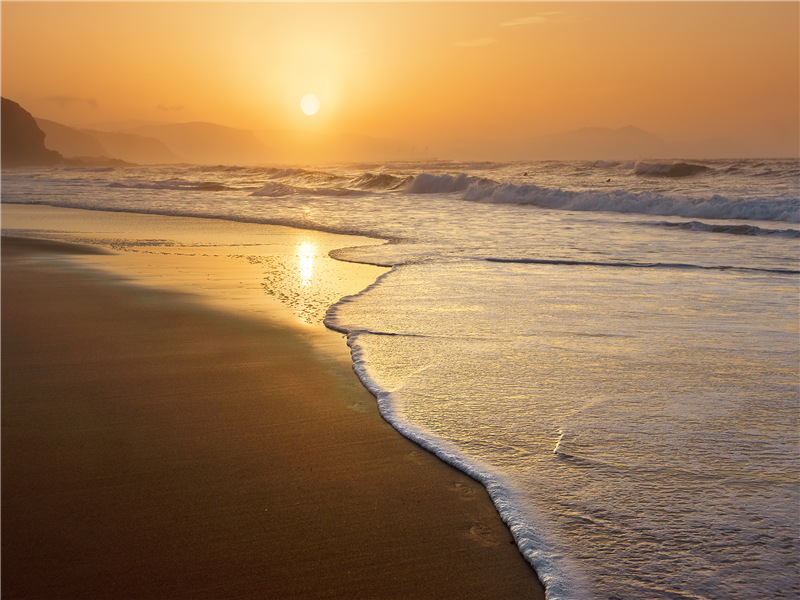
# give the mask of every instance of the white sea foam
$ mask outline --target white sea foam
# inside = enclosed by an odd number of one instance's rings
[[[587,600],[591,595],[588,584],[578,565],[560,548],[541,515],[536,515],[523,499],[524,494],[510,484],[502,473],[465,454],[454,444],[424,428],[417,426],[402,413],[392,391],[387,390],[371,370],[370,362],[365,358],[362,342],[367,336],[381,334],[365,331],[347,331],[338,315],[340,307],[352,299],[345,298],[329,309],[325,322],[329,328],[347,333],[354,364],[354,370],[364,384],[376,398],[381,415],[401,434],[479,482],[485,487],[503,520],[509,528],[523,556],[535,568],[537,575],[546,588],[548,600]]]

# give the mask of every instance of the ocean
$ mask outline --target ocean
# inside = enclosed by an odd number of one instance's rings
[[[333,258],[392,267],[371,286],[312,317],[347,335],[357,374],[376,397],[384,417],[403,434],[482,482],[553,600],[800,598],[800,410],[800,162],[796,160],[686,160],[682,161],[485,163],[432,162],[355,164],[297,168],[167,166],[83,168],[69,167],[5,169],[1,202],[263,222],[384,238],[387,244],[335,250]]]

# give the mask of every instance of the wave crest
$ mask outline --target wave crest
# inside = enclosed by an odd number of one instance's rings
[[[763,228],[752,225],[729,225],[709,224],[698,221],[692,221],[688,222],[663,222],[651,224],[655,226],[678,229],[716,233],[724,233],[736,235],[755,236],[769,235],[774,236],[792,238],[800,238],[800,230],[788,228],[789,229],[779,229]]]
[[[448,193],[461,191],[465,191],[473,185],[485,183],[489,184],[498,185],[497,182],[487,179],[460,173],[458,175],[440,174],[435,174],[424,172],[415,176],[413,180],[405,190],[409,193],[419,194],[440,193]]]
[[[249,194],[256,197],[281,197],[302,195],[311,196],[346,196],[363,195],[364,192],[338,187],[317,187],[313,188],[309,187],[295,186],[274,181],[265,183],[262,187]]]
[[[396,176],[386,173],[374,173],[366,172],[350,181],[350,185],[359,189],[374,190],[395,190],[399,189],[413,181],[413,177],[402,177]]]
[[[663,162],[651,162],[637,161],[634,166],[634,173],[641,175],[650,175],[668,177],[689,177],[712,170],[709,167],[704,165],[681,162],[661,163]]]
[[[220,183],[211,181],[207,182],[190,181],[179,179],[171,179],[173,180],[142,182],[119,182],[119,181],[108,183],[106,187],[115,188],[165,190],[198,191],[229,191],[235,189]]]
[[[270,175],[270,179],[284,179],[289,181],[294,184],[299,184],[303,183],[317,185],[327,185],[344,182],[347,178],[338,174],[325,171],[319,171],[300,168],[287,168],[276,171]]]
[[[769,220],[795,222],[800,222],[800,199],[728,198],[719,195],[703,198],[695,198],[663,195],[645,192],[631,192],[623,190],[603,191],[599,190],[573,191],[540,187],[535,185],[498,184],[486,179],[469,183],[464,195],[465,200],[477,202],[530,204],[546,208],[580,211],[594,211],[644,214],[693,218]]]

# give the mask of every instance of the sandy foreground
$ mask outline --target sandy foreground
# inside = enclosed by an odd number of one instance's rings
[[[543,598],[542,588],[480,485],[405,439],[380,418],[374,400],[351,371],[342,335],[325,330],[318,320],[332,301],[367,286],[383,270],[328,260],[329,248],[382,242],[274,227],[212,221],[5,205],[2,214],[2,248],[2,596],[12,598]]]

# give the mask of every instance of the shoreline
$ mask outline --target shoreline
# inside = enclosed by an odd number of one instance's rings
[[[401,436],[378,413],[376,402],[349,367],[323,357],[308,330],[262,314],[240,314],[195,302],[189,295],[130,281],[72,261],[54,244],[3,238],[3,588],[9,598],[60,590],[60,597],[97,597],[113,591],[117,597],[399,597],[543,598],[542,588],[481,485]],[[328,343],[348,350],[340,336],[329,331]]]
[[[3,204],[2,209],[3,234],[96,249],[92,252],[71,253],[70,260],[89,270],[98,271],[118,281],[184,294],[187,301],[273,323],[277,322],[312,342],[326,357],[352,365],[349,349],[342,341],[342,334],[326,327],[322,322],[327,308],[345,296],[359,293],[389,268],[337,260],[328,255],[330,250],[344,246],[358,246],[386,243],[381,239],[301,229],[281,225],[259,224],[201,217],[190,217],[55,207],[45,205]]]

